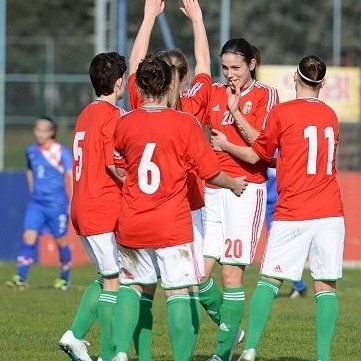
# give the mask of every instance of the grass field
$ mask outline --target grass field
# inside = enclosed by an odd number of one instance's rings
[[[81,295],[86,286],[96,276],[91,265],[74,267],[71,289],[65,292],[54,291],[51,286],[53,281],[57,276],[58,270],[54,267],[42,267],[35,265],[31,271],[28,289],[23,291],[9,289],[3,284],[14,271],[14,263],[0,263],[0,309],[2,313],[0,324],[0,359],[8,361],[27,360],[31,361],[68,360],[67,356],[57,349],[59,338],[69,326]],[[315,311],[314,298],[311,290],[306,298],[292,300],[288,299],[289,284],[285,284],[281,290],[281,294],[274,304],[271,318],[269,322],[259,351],[257,361],[299,361],[314,360],[315,345],[314,315]],[[339,285],[340,312],[333,350],[333,361],[361,361],[361,289],[360,285],[361,270],[345,270],[343,281]],[[171,361],[171,354],[165,319],[165,301],[163,295],[158,291],[154,305],[154,361]],[[201,334],[193,361],[205,361],[212,353],[215,343],[216,328],[204,312]],[[247,301],[243,325],[246,329],[249,300],[257,278],[257,267],[252,267],[247,271],[245,284]],[[89,350],[95,361],[98,350],[97,326],[95,326],[87,338],[91,345]],[[241,346],[236,353],[235,360],[242,350]],[[306,280],[310,285],[310,279],[306,270]],[[136,359],[132,352],[132,360]]]

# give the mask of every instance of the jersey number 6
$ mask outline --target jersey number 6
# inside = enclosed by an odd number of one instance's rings
[[[148,194],[152,194],[158,190],[160,183],[160,170],[158,166],[153,162],[151,160],[153,154],[157,143],[147,143],[143,152],[138,169],[138,181],[139,187],[144,193]]]

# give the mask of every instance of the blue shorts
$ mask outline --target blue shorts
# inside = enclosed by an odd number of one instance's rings
[[[53,237],[58,238],[64,236],[67,232],[68,227],[68,223],[67,204],[50,206],[45,206],[39,203],[31,200],[27,207],[25,215],[24,224],[24,230],[35,230],[40,234],[48,231]]]

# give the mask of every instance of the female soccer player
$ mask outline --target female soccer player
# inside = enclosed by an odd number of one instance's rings
[[[204,249],[206,272],[199,293],[201,302],[210,316],[219,326],[217,337],[218,345],[211,360],[219,360],[228,361],[231,357],[231,352],[238,339],[239,327],[243,312],[245,296],[243,285],[244,268],[252,262],[260,236],[265,213],[266,197],[266,175],[267,163],[261,162],[255,165],[250,165],[236,158],[225,150],[217,153],[222,170],[233,177],[245,175],[249,185],[243,197],[237,198],[225,189],[219,189],[206,183],[205,196],[205,206],[202,212],[202,216],[205,233],[204,238]],[[258,50],[243,38],[235,38],[226,42],[222,48],[220,56],[223,72],[228,84],[214,83],[208,109],[208,122],[214,132],[223,131],[232,143],[240,145],[252,144],[261,130],[267,113],[278,100],[277,90],[256,81],[256,66],[260,62]],[[223,295],[211,277],[216,260],[222,265]],[[239,92],[241,96],[234,100],[234,94]]]
[[[75,229],[101,277],[102,286],[99,282],[93,282],[84,293],[75,318],[70,329],[60,338],[60,346],[69,356],[73,360],[92,361],[87,352],[86,344],[83,339],[94,321],[98,318],[100,327],[101,347],[99,360],[109,361],[114,355],[111,339],[113,310],[119,289],[119,268],[118,253],[115,238],[116,225],[120,209],[120,199],[121,195],[117,175],[114,164],[114,145],[113,134],[119,120],[124,111],[116,106],[116,102],[122,97],[124,91],[123,78],[126,68],[124,57],[114,52],[98,54],[92,59],[89,70],[90,78],[97,97],[93,102],[86,106],[79,116],[75,125],[73,141],[74,172],[73,176],[74,190],[71,207],[71,217]]]
[[[158,54],[171,68],[173,85],[168,94],[168,105],[173,108],[193,114],[201,124],[205,124],[205,116],[210,96],[212,84],[210,74],[210,58],[208,42],[201,9],[197,0],[184,0],[182,11],[192,22],[194,37],[194,49],[196,64],[191,88],[185,90],[184,86],[189,74],[189,66],[185,56],[180,49],[170,49],[162,51]],[[147,0],[145,5],[143,22],[134,43],[129,62],[130,69],[129,90],[131,108],[138,108],[142,103],[142,98],[135,84],[135,72],[139,63],[145,56],[148,50],[150,37],[156,16],[163,10],[163,1]],[[200,269],[200,274],[204,277],[203,244],[203,226],[201,220],[201,209],[204,205],[204,182],[197,176],[196,172],[190,171],[187,180],[188,192],[187,196],[192,212],[194,238],[193,243],[195,253]],[[134,340],[137,352],[141,361],[151,361],[150,349],[152,322],[151,307],[155,289],[149,287],[143,292],[141,303],[141,316]],[[200,308],[198,292],[198,286],[194,286],[190,293],[192,309],[194,332],[194,344],[198,335],[200,324]]]
[[[144,99],[142,107],[131,112],[122,119],[115,132],[116,149],[123,158],[124,168],[126,174],[118,226],[117,239],[120,246],[121,280],[122,284],[116,305],[114,336],[116,351],[115,361],[126,360],[133,333],[138,323],[140,299],[144,286],[156,284],[159,271],[167,299],[168,325],[173,352],[173,359],[177,361],[190,359],[193,347],[193,336],[192,317],[188,287],[198,284],[200,276],[192,245],[193,235],[190,207],[187,198],[187,174],[190,168],[194,168],[199,176],[215,184],[231,189],[234,194],[239,196],[245,188],[245,182],[241,179],[235,180],[220,171],[218,160],[204,136],[202,129],[193,116],[167,107],[169,91],[172,79],[170,66],[158,57],[151,55],[139,64],[136,74],[136,81]]]
[[[27,276],[36,254],[36,245],[39,235],[47,229],[54,238],[58,247],[61,266],[59,278],[54,281],[54,288],[65,291],[70,285],[71,251],[69,247],[66,234],[68,227],[68,216],[72,171],[72,157],[69,149],[56,140],[56,125],[50,117],[42,116],[36,120],[33,130],[36,142],[28,146],[26,150],[27,166],[27,178],[30,194],[30,201],[27,207],[24,222],[23,240],[18,258],[17,274],[6,284],[10,287],[21,288],[27,287]]]
[[[250,148],[227,146],[227,140],[223,139],[223,147],[245,161],[256,164],[261,160],[270,161],[276,149],[280,149],[277,164],[277,177],[279,197],[260,273],[261,277],[252,297],[248,325],[248,334],[245,349],[239,361],[253,361],[275,297],[284,279],[300,281],[305,262],[308,257],[315,290],[316,310],[317,360],[324,361],[330,360],[330,352],[338,311],[338,302],[336,296],[336,281],[342,277],[342,262],[345,230],[344,226],[343,209],[336,177],[337,172],[335,166],[336,149],[339,139],[339,127],[337,117],[332,109],[318,99],[319,93],[325,82],[326,65],[318,56],[310,55],[301,59],[294,77],[296,92],[296,100],[276,105],[269,114],[265,128]]]

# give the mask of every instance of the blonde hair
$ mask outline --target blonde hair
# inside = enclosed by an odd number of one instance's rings
[[[187,60],[183,52],[179,49],[170,49],[168,50],[164,50],[158,53],[158,57],[164,61],[169,65],[171,69],[172,81],[172,87],[168,94],[168,106],[178,110],[182,110],[182,106],[180,100],[181,84],[187,74],[189,69]]]

